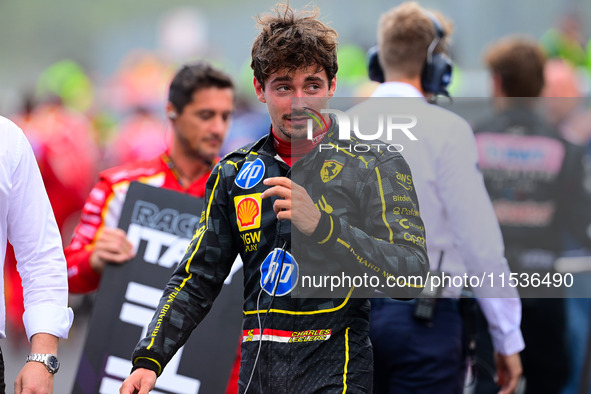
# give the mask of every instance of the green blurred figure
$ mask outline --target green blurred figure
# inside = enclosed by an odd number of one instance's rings
[[[588,61],[584,46],[585,41],[583,24],[576,9],[565,12],[558,22],[558,26],[547,31],[541,38],[541,44],[546,53],[548,58],[561,58],[569,62],[576,67],[585,66]]]

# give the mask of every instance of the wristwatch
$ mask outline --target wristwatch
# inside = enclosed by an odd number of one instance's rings
[[[39,354],[35,353],[33,354],[29,354],[26,358],[27,363],[31,361],[40,362],[44,364],[50,373],[55,374],[59,370],[60,364],[58,359],[56,355],[52,354]]]

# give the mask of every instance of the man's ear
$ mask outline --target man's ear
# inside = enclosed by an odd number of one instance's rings
[[[177,114],[176,110],[174,106],[171,102],[167,102],[166,108],[166,112],[167,116],[170,120],[172,120],[176,119],[177,115]]]
[[[265,95],[264,92],[263,87],[256,78],[253,78],[253,83],[255,90],[256,95],[260,102],[265,103],[266,103]]]
[[[328,98],[332,98],[336,89],[337,82],[337,78],[336,75],[335,75],[332,80],[330,86],[328,93]]]

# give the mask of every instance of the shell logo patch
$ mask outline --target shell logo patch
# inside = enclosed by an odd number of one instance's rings
[[[239,230],[242,231],[256,229],[260,227],[261,215],[261,209],[262,201],[259,193],[234,197],[234,201],[236,212],[236,217]]]
[[[333,159],[334,160],[326,160],[323,165],[320,172],[321,178],[324,183],[328,182],[335,178],[340,172],[343,168],[344,164],[338,161]]]

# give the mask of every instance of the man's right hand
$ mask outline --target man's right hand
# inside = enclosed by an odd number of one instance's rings
[[[120,389],[120,394],[148,394],[155,386],[156,381],[157,377],[154,371],[142,368],[138,368],[124,381]]]
[[[90,257],[90,265],[95,272],[100,275],[103,271],[107,263],[115,263],[120,264],[127,261],[135,256],[135,251],[133,250],[133,246],[126,237],[126,233],[122,230],[117,228],[111,228],[103,227],[97,236],[93,251]]]

